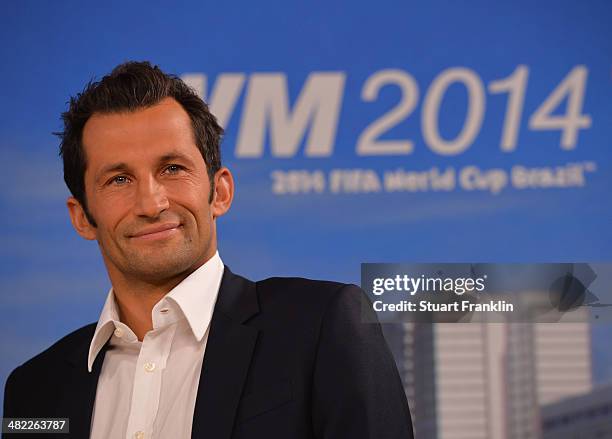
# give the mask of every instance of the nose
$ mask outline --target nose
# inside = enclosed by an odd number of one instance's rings
[[[169,208],[169,203],[164,186],[158,182],[155,178],[152,177],[147,179],[141,179],[138,184],[137,197],[135,204],[135,212],[137,215],[142,217],[157,218],[161,213]]]

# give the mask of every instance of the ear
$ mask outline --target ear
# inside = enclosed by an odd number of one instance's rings
[[[211,204],[211,210],[214,218],[221,216],[229,210],[233,199],[234,191],[234,182],[233,177],[228,168],[223,167],[217,171],[214,177],[214,189],[213,198]]]
[[[96,228],[91,225],[80,202],[75,197],[70,197],[66,202],[72,224],[77,233],[83,238],[89,240],[96,240]]]

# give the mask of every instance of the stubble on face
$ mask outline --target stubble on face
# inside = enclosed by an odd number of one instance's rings
[[[193,271],[207,259],[207,254],[210,253],[211,240],[198,240],[197,225],[192,215],[175,212],[167,212],[155,221],[142,222],[138,221],[123,225],[118,229],[121,237],[112,244],[99,232],[98,241],[99,247],[106,261],[109,256],[104,249],[110,245],[116,245],[117,251],[122,257],[114,256],[111,266],[107,263],[107,268],[118,270],[124,278],[157,285],[176,277],[180,277]],[[177,222],[181,225],[168,237],[164,239],[148,240],[132,236],[147,227],[173,222]]]
[[[213,256],[216,249],[216,231],[209,201],[210,182],[204,160],[194,141],[189,117],[175,100],[166,100],[155,106],[132,113],[95,116],[88,121],[84,138],[91,170],[88,197],[91,213],[97,224],[95,235],[111,280],[123,279],[129,283],[146,283],[160,285],[174,282],[175,278],[183,278]],[[125,170],[113,171],[106,176],[104,169],[114,163],[125,163]],[[168,164],[177,165],[183,170],[176,173],[164,173]],[[159,235],[149,232],[168,225],[176,227]],[[122,180],[120,185],[112,181],[118,174]],[[102,176],[98,181],[96,174],[99,170]]]

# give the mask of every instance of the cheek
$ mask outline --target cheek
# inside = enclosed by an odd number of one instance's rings
[[[213,229],[212,217],[208,203],[200,203],[198,204],[190,204],[188,208],[190,220],[191,220],[194,231],[197,235],[199,240],[203,240],[205,241],[209,239]]]
[[[195,221],[197,223],[197,227],[201,229],[204,228],[210,228],[212,221],[212,215],[210,207],[206,201],[203,202],[201,201],[197,203],[196,202],[189,204],[189,210]]]
[[[196,218],[198,222],[209,218],[211,215],[211,206],[208,202],[209,198],[209,193],[207,188],[183,185],[179,187],[168,188],[167,195],[171,202],[171,206],[174,204],[190,212],[192,216]]]
[[[129,197],[117,193],[102,196],[98,196],[90,209],[90,211],[97,223],[99,228],[106,230],[114,230],[121,225],[122,220],[123,220],[129,216],[131,205]]]
[[[210,188],[202,179],[184,177],[184,178],[166,182],[165,187],[168,196],[176,197],[178,199],[182,199],[191,203],[200,203],[203,201],[208,201],[210,193]]]

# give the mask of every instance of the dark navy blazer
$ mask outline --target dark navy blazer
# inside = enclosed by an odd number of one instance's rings
[[[294,438],[413,439],[410,412],[396,366],[378,324],[363,323],[362,309],[363,291],[354,285],[294,278],[275,278],[254,282],[233,274],[226,265],[213,315],[198,390],[192,428],[192,438],[210,439],[269,438],[290,439]],[[70,419],[70,434],[57,437],[88,438],[98,379],[108,343],[97,356],[91,374],[87,370],[88,349],[96,326],[94,322],[68,335],[43,352],[14,370],[6,381],[3,417],[64,417]],[[366,306],[363,311],[373,313],[370,306]],[[27,434],[14,435],[23,439]]]

